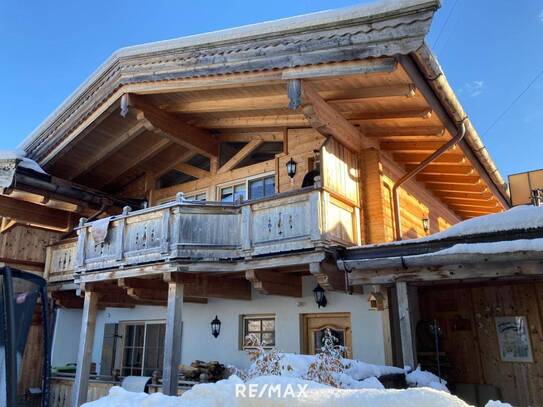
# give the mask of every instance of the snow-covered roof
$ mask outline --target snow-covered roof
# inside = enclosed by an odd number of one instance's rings
[[[14,149],[12,150],[0,150],[0,160],[19,160],[18,166],[23,167],[40,173],[47,174],[41,167],[41,166],[31,159],[26,157],[26,153],[24,150]]]
[[[459,223],[440,233],[417,239],[355,247],[349,249],[338,263],[347,269],[375,270],[399,267],[403,269],[410,267],[428,267],[446,264],[465,263],[474,263],[490,261],[507,261],[538,260],[543,258],[543,207],[525,205],[515,207],[505,212],[473,218]]]

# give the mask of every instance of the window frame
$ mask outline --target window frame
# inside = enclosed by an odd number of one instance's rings
[[[239,316],[239,350],[245,350],[256,349],[256,346],[250,346],[245,344],[245,340],[246,336],[250,333],[256,333],[247,331],[247,325],[246,321],[253,320],[260,320],[260,331],[256,332],[259,334],[260,340],[262,343],[262,334],[267,333],[273,332],[274,342],[272,345],[268,344],[262,347],[266,349],[270,349],[276,346],[277,342],[277,318],[275,314],[243,314]],[[274,320],[274,331],[263,331],[262,320]]]
[[[199,190],[195,191],[192,191],[188,193],[185,193],[185,200],[189,200],[191,201],[198,202],[207,201],[207,190]],[[203,200],[198,200],[192,199],[190,198],[195,198],[200,195],[201,195],[205,196]]]
[[[249,186],[250,182],[255,180],[268,178],[276,175],[275,171],[269,171],[267,172],[253,175],[245,178],[234,180],[216,185],[216,193],[217,201],[221,203],[221,190],[232,186],[236,186],[244,184],[245,185],[246,197],[244,200],[250,200],[249,195]],[[274,193],[273,195],[277,194],[277,184],[275,181],[274,189]]]
[[[118,331],[122,338],[118,346],[117,350],[119,353],[119,358],[114,361],[115,369],[119,370],[122,377],[124,377],[123,370],[126,368],[131,370],[131,375],[133,375],[134,366],[124,366],[124,355],[126,340],[126,329],[130,326],[144,326],[143,337],[143,348],[141,367],[141,372],[139,376],[144,376],[147,339],[147,325],[166,325],[166,320],[130,320],[128,321],[118,321]]]

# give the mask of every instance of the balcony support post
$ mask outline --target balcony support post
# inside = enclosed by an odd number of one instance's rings
[[[182,318],[183,296],[184,284],[175,278],[175,273],[169,273],[164,277],[168,285],[167,314],[166,319],[166,326],[164,348],[163,375],[163,393],[166,395],[177,395],[178,381],[178,367],[181,362],[182,338]]]
[[[95,329],[98,300],[98,293],[93,291],[85,291],[84,298],[82,321],[77,362],[76,374],[72,391],[72,406],[78,407],[86,402],[87,398],[92,352]]]

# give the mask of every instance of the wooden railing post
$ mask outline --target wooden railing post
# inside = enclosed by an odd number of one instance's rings
[[[404,366],[409,366],[414,369],[416,368],[416,356],[414,350],[412,325],[409,299],[408,286],[406,281],[397,281],[396,286],[400,332],[400,336],[402,348],[403,362]]]
[[[168,283],[168,291],[167,308],[166,325],[164,347],[163,376],[163,393],[166,395],[177,395],[178,379],[178,367],[181,362],[182,334],[182,317],[183,295],[183,283],[177,282],[174,275],[170,278],[164,278]]]
[[[78,236],[77,246],[76,251],[76,259],[75,264],[76,272],[81,270],[77,270],[84,267],[85,257],[85,249],[87,237],[87,229],[83,226],[86,221],[86,218],[81,218],[79,222],[79,228],[77,232]]]
[[[309,216],[311,221],[310,226],[310,237],[312,241],[317,241],[322,239],[323,232],[321,227],[323,219],[324,214],[323,213],[321,202],[323,191],[317,190],[310,194],[309,200],[310,212]]]
[[[244,205],[241,210],[241,247],[243,251],[247,254],[251,251],[251,219],[252,211],[250,205]]]
[[[85,291],[82,321],[76,370],[76,374],[72,391],[72,407],[78,407],[86,402],[87,398],[90,370],[93,343],[96,321],[96,317],[98,301],[98,293],[91,291]]]

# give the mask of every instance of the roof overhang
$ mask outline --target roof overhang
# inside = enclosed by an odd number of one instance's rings
[[[138,83],[160,82],[189,78],[275,70],[325,63],[359,60],[375,57],[406,55],[420,48],[429,29],[433,14],[439,6],[438,0],[403,0],[398,2],[383,2],[312,14],[172,40],[125,48],[116,52],[70,96],[22,143],[22,147],[32,159],[44,164],[76,127],[109,98],[121,87]]]

